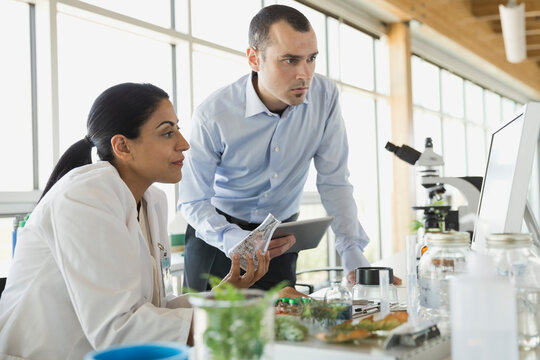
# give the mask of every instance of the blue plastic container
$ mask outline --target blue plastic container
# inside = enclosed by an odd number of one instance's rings
[[[91,352],[85,355],[84,360],[187,360],[189,347],[173,343],[150,343],[148,344],[122,346],[116,346],[104,350]]]

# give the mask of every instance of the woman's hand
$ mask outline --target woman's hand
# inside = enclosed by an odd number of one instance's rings
[[[258,280],[267,273],[270,260],[270,253],[267,251],[264,256],[260,250],[257,251],[258,266],[256,271],[252,254],[247,254],[247,270],[242,276],[240,273],[240,258],[238,254],[235,254],[232,259],[232,263],[230,271],[225,277],[222,282],[227,282],[238,288],[248,288],[254,284]]]

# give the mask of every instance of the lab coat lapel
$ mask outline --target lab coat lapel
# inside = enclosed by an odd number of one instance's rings
[[[152,188],[149,188],[143,196],[147,203],[147,212],[149,231],[151,235],[154,255],[158,270],[158,278],[160,289],[161,304],[165,304],[165,296],[161,265],[161,254],[162,252],[158,246],[158,242],[168,251],[168,244],[164,244],[162,239],[167,239],[166,218],[167,214],[163,212],[165,209],[157,200],[155,194],[152,194]],[[164,219],[161,222],[160,219]]]

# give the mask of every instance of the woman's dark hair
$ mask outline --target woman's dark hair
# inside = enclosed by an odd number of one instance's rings
[[[295,30],[301,32],[310,32],[311,26],[307,18],[299,11],[291,7],[283,5],[271,5],[261,9],[253,18],[251,21],[249,29],[249,45],[263,53],[266,48],[269,44],[270,39],[269,34],[271,25],[280,21],[284,20]]]
[[[99,95],[92,105],[87,122],[87,135],[67,149],[59,160],[50,177],[40,199],[48,192],[53,185],[69,171],[80,166],[92,163],[91,156],[91,148],[96,145],[98,157],[102,160],[112,162],[114,158],[111,142],[112,136],[120,134],[132,140],[140,135],[140,129],[156,109],[161,101],[169,98],[168,94],[161,89],[151,84],[123,83],[109,88]]]

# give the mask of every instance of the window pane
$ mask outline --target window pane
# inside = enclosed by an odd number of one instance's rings
[[[192,115],[191,102],[190,71],[191,71],[190,62],[190,47],[188,42],[180,42],[175,46],[176,56],[177,84],[177,97],[176,102],[177,106],[176,110],[179,122],[180,131],[186,139],[189,139],[191,131],[191,119]]]
[[[439,154],[442,154],[441,127],[441,123],[439,117],[430,113],[417,109],[414,112],[413,130],[414,138],[414,148],[421,152],[423,152],[425,148],[425,139],[428,137],[432,138],[433,142],[433,151]],[[400,143],[395,145],[401,145]]]
[[[466,80],[465,85],[465,98],[466,116],[467,120],[469,120],[479,124],[483,123],[484,112],[483,101],[483,92],[481,87]]]
[[[441,76],[442,86],[441,85],[442,91],[443,113],[444,112],[449,115],[462,118],[464,113],[463,106],[463,79],[447,71],[442,70]]]
[[[143,0],[85,0],[85,2],[119,13],[167,28],[170,28],[171,24],[170,5],[170,0],[155,0],[151,1]]]
[[[328,39],[331,39],[328,43],[328,66],[329,72],[328,76],[336,80],[341,80],[340,59],[340,45],[339,41],[335,41],[335,39],[339,39],[339,23],[336,19],[332,18],[327,18],[327,25]],[[334,39],[334,41],[331,40]]]
[[[454,177],[467,176],[466,170],[467,171],[464,124],[460,121],[448,118],[445,118],[443,122],[444,151],[443,158],[445,163],[443,172],[444,176]],[[445,186],[447,192],[446,192],[445,196],[448,202],[453,208],[457,208],[462,205],[466,204],[467,202],[463,194],[453,186]]]
[[[299,253],[297,264],[297,270],[320,268],[328,266],[328,236],[325,235],[317,248],[303,251]],[[299,220],[311,219],[326,216],[326,212],[324,208],[321,204],[310,204],[306,205],[301,205]],[[316,272],[303,275],[298,278],[298,283],[303,283],[316,284],[327,280],[329,275],[325,272]]]
[[[412,70],[413,103],[435,111],[440,109],[439,86],[439,69],[434,65],[424,61],[413,55],[411,64]]]
[[[59,13],[58,21],[59,101],[60,150],[62,154],[71,144],[80,139],[86,134],[86,119],[91,106],[96,97],[108,87],[125,82],[144,82],[151,83],[163,89],[172,97],[172,76],[171,45],[156,41]],[[171,220],[175,208],[174,185],[159,185],[166,190],[169,206],[169,217]]]
[[[163,89],[171,95],[172,89],[171,47],[167,44],[76,18],[66,15],[58,14],[59,76],[60,149],[61,153],[86,134],[86,119],[91,106],[96,97],[108,87],[124,82],[149,82]]]
[[[193,54],[193,79],[194,99],[195,107],[199,104],[209,95],[216,90],[236,80],[240,77],[251,72],[246,58],[206,47],[202,46],[195,46]],[[227,68],[227,72],[222,70]]]
[[[197,0],[191,1],[192,21],[192,28],[193,36],[244,52],[248,46],[248,36],[249,24],[253,16],[260,10],[261,6],[260,1],[246,0],[234,0],[234,12],[231,8],[232,4],[228,1],[216,0]]]
[[[465,138],[465,134],[463,122],[449,118],[445,118],[443,124],[444,149],[443,158],[445,163],[444,168],[444,176],[466,176],[466,157]]]
[[[485,134],[484,129],[478,126],[472,125],[467,125],[467,149],[468,171],[468,175],[473,176],[484,176],[485,169],[486,165],[486,155],[485,151],[486,147],[485,140]]]
[[[394,253],[393,244],[393,176],[393,156],[383,149],[384,145],[392,138],[390,106],[386,100],[379,100],[377,103],[377,127],[379,142],[378,140],[379,169],[379,179],[380,187],[379,191],[380,203],[380,242],[382,258],[388,257]]]
[[[485,108],[485,115],[486,113],[485,122],[491,130],[493,130],[499,127],[501,123],[501,112],[500,97],[499,95],[488,90],[484,90]]]
[[[502,109],[502,119],[500,119],[504,122],[510,121],[515,112],[516,107],[515,102],[507,98],[502,97],[501,101]]]
[[[386,41],[386,37],[379,40],[375,40],[375,50],[376,90],[379,94],[380,93],[388,95],[390,92],[390,85],[389,62],[389,56],[388,45]]]
[[[350,180],[354,187],[354,196],[358,209],[359,220],[370,238],[370,244],[366,250],[366,255],[371,260],[378,255],[379,239],[379,211],[378,200],[377,167],[376,149],[375,105],[373,100],[364,96],[349,88],[344,88],[341,93],[342,110],[347,130],[349,149],[349,160],[348,165],[350,173]]]
[[[0,176],[0,191],[29,191],[33,189],[32,121],[31,116],[32,107],[31,100],[30,51],[29,16],[29,5],[24,3],[10,0],[0,2],[0,48],[3,54],[0,58],[0,106],[2,110],[0,116],[0,163],[3,169],[3,176]]]
[[[373,38],[345,24],[340,24],[339,42],[340,44],[340,59],[341,75],[340,79],[348,84],[369,90],[374,90],[374,84],[373,48]]]
[[[188,0],[175,0],[175,30],[184,33],[189,33],[189,21]]]

